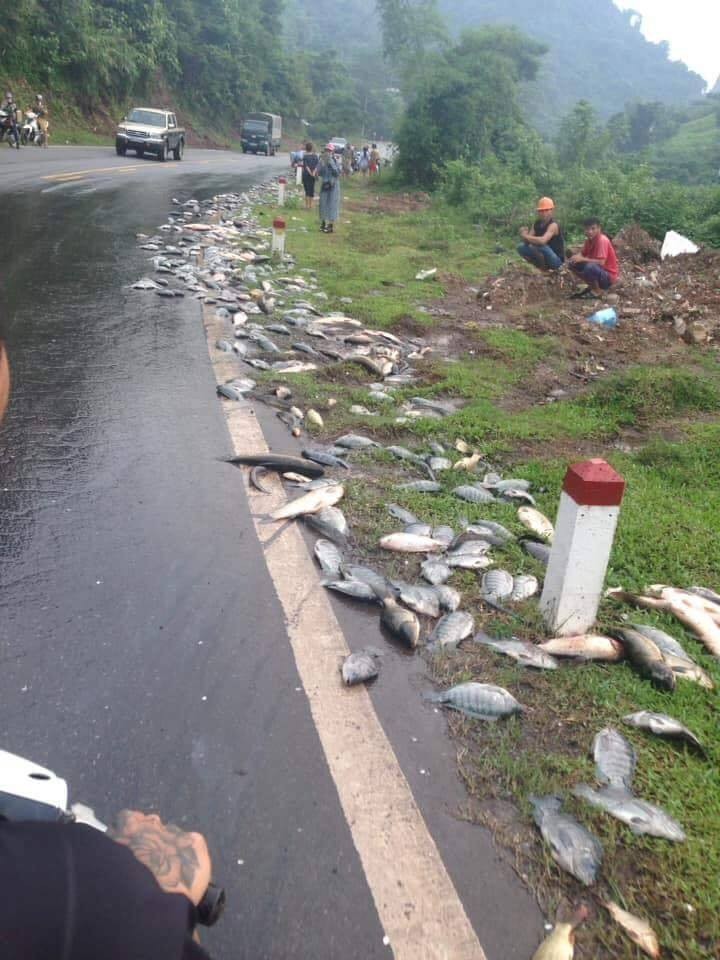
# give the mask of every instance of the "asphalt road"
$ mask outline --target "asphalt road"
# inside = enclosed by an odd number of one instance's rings
[[[190,149],[181,163],[116,157],[111,148],[0,149],[4,247],[0,312],[0,333],[8,343],[14,378],[13,401],[0,437],[0,717],[4,747],[48,766],[69,780],[73,798],[92,804],[102,819],[123,807],[160,810],[167,818],[205,832],[214,855],[216,879],[228,888],[226,918],[204,939],[216,958],[356,960],[391,956],[299,679],[273,582],[263,562],[238,473],[216,459],[230,451],[228,429],[218,403],[197,301],[155,299],[128,286],[147,271],[147,252],[138,250],[133,236],[163,223],[173,198],[206,197],[287,170],[287,160]],[[425,683],[421,662],[389,655],[372,693],[375,708],[467,911],[491,960],[529,957],[542,929],[534,903],[495,852],[488,834],[455,815],[464,798],[442,716],[422,703],[418,689]],[[336,612],[353,647],[377,640],[376,621],[339,602]],[[268,438],[282,443],[273,421],[266,422]]]

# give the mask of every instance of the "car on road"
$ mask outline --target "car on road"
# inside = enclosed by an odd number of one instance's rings
[[[132,109],[118,126],[116,134],[116,153],[120,156],[125,156],[127,149],[134,150],[139,158],[146,153],[154,154],[160,161],[166,161],[171,153],[175,160],[182,160],[186,139],[186,130],[177,124],[175,113],[158,109],[141,107]]]
[[[333,146],[334,151],[339,152],[344,151],[348,141],[344,138],[338,137],[334,137],[328,142],[328,146]]]

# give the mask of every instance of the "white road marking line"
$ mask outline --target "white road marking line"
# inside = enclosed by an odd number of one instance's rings
[[[375,711],[365,687],[343,688],[338,669],[349,650],[296,524],[265,523],[264,517],[287,500],[279,479],[267,476],[272,495],[259,494],[245,482],[257,536],[264,548],[265,560],[286,617],[288,637],[331,775],[383,927],[396,960],[487,960],[484,952]],[[223,407],[235,452],[257,453],[269,450],[259,424],[248,404],[222,400]],[[209,350],[218,384],[238,374],[237,360],[214,349],[215,340],[228,336],[224,323],[214,316],[215,307],[205,307],[204,318]]]

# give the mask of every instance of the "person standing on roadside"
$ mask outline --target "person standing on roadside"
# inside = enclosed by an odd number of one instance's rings
[[[49,113],[42,94],[37,94],[35,97],[34,111],[37,115],[37,123],[40,133],[39,144],[47,149],[49,137]]]
[[[334,224],[339,216],[341,195],[340,188],[341,167],[335,157],[332,144],[328,144],[323,151],[315,172],[315,176],[320,182],[319,213],[321,224],[320,228],[322,232],[334,233]]]
[[[359,168],[363,176],[367,176],[369,168],[370,163],[369,156],[369,151],[367,146],[363,146],[361,155],[359,161]]]
[[[562,229],[554,217],[555,205],[553,200],[548,197],[542,197],[537,206],[538,218],[533,225],[532,231],[527,228],[522,228],[519,233],[523,241],[518,248],[518,254],[529,263],[543,271],[558,271],[565,261],[565,243]]]
[[[369,156],[369,173],[372,175],[376,175],[380,173],[380,162],[381,160],[379,151],[376,143],[372,143],[371,150]]]
[[[314,147],[312,142],[306,142],[302,162],[302,181],[305,197],[304,196],[305,209],[312,210],[315,188],[315,173],[319,160],[318,156],[314,151]]]
[[[8,122],[10,133],[15,141],[15,145],[18,150],[20,149],[20,135],[17,122],[18,108],[15,102],[12,92],[7,91],[5,101],[2,108],[7,114]]]

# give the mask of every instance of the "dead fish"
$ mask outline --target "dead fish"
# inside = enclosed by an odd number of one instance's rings
[[[233,344],[232,349],[235,354],[243,358],[245,358],[247,354],[247,346],[242,342],[236,340]]]
[[[373,342],[372,338],[366,334],[362,333],[353,333],[343,337],[343,342],[353,345],[367,345]]]
[[[392,503],[387,505],[388,512],[394,517],[407,525],[419,522],[417,517],[410,511],[394,503]]]
[[[554,531],[554,527],[550,520],[539,511],[533,507],[524,506],[519,508],[517,512],[518,520],[529,530],[537,536],[549,543],[553,543]]]
[[[375,416],[377,415],[374,411],[370,411],[366,406],[356,404],[349,407],[349,412],[352,414],[364,416]]]
[[[538,645],[540,649],[554,656],[603,661],[618,661],[624,657],[624,648],[621,642],[613,638],[600,635],[578,635],[570,637],[559,637],[544,642]]]
[[[530,481],[523,479],[516,479],[499,479],[494,483],[488,484],[486,479],[483,481],[486,486],[491,486],[497,491],[501,493],[505,492],[507,490],[514,490],[526,492],[530,490],[531,485]]]
[[[482,598],[489,598],[498,601],[511,596],[514,585],[514,578],[509,572],[501,569],[494,569],[485,573],[482,579],[481,594]]]
[[[574,952],[574,933],[572,924],[566,923],[557,923],[551,933],[542,943],[534,954],[532,960],[573,960]]]
[[[410,402],[415,406],[430,410],[444,417],[453,414],[456,410],[451,406],[453,405],[427,399],[422,397],[411,397]]]
[[[454,569],[483,570],[493,565],[493,560],[485,554],[466,554],[453,552],[446,555],[445,560],[448,566]]]
[[[677,842],[682,842],[687,838],[681,826],[661,808],[635,797],[626,790],[608,786],[595,789],[585,784],[579,784],[573,790],[574,795],[605,811],[609,814],[627,825],[634,834],[639,835],[645,834]]]
[[[481,454],[477,452],[468,457],[462,458],[453,464],[453,470],[462,470],[473,473],[481,457]]]
[[[451,544],[454,538],[454,532],[452,528],[446,525],[441,525],[432,529],[431,536],[436,540],[441,541],[447,548]]]
[[[346,434],[335,440],[335,445],[353,450],[381,446],[376,442],[369,438],[360,435],[350,434]]]
[[[436,493],[442,490],[441,484],[428,480],[418,480],[397,485],[397,489],[415,492],[430,493]]]
[[[595,881],[602,862],[603,852],[600,841],[574,818],[561,812],[562,800],[557,796],[548,796],[542,797],[530,796],[530,801],[533,805],[535,821],[545,841],[549,846],[552,857],[559,866],[587,886],[592,885]]]
[[[348,524],[345,516],[340,508],[334,506],[330,506],[320,510],[315,514],[307,515],[304,519],[307,524],[316,528],[320,525],[324,525],[326,529],[342,536],[346,536],[348,532]],[[337,538],[327,533],[322,534],[337,544],[338,542]]]
[[[593,744],[593,756],[596,766],[596,776],[600,783],[630,792],[638,757],[633,747],[618,731],[611,727],[605,727],[595,736]]]
[[[665,652],[664,657],[665,661],[672,671],[676,679],[688,680],[696,683],[706,689],[713,690],[716,686],[708,673],[692,661],[672,656]]]
[[[692,586],[687,589],[687,592],[697,595],[716,604],[720,605],[720,594],[708,588],[697,586]]]
[[[458,609],[461,601],[461,594],[455,589],[445,584],[435,586],[435,590],[438,596],[441,608],[447,612],[453,612]]]
[[[250,471],[249,478],[252,485],[255,489],[264,494],[270,494],[272,491],[261,483],[260,476],[266,472],[267,472],[267,467],[257,465],[252,467]]]
[[[382,600],[381,624],[384,626],[407,646],[412,649],[417,648],[420,632],[420,625],[415,614],[411,611],[401,606],[393,598],[387,598]]]
[[[365,650],[350,654],[344,661],[341,668],[341,672],[343,680],[346,685],[354,685],[366,682],[376,677],[379,672],[379,666],[377,660],[377,656]]]
[[[315,410],[311,408],[307,412],[305,416],[306,421],[310,424],[319,428],[324,428],[324,422],[322,416]]]
[[[432,536],[432,528],[429,524],[418,521],[405,525],[403,532],[407,534],[413,534],[421,536],[430,537]]]
[[[555,658],[541,650],[534,644],[514,638],[507,640],[493,638],[481,631],[474,638],[475,642],[485,645],[498,652],[510,657],[523,666],[538,669],[546,669],[553,670],[558,668],[559,664]]]
[[[514,577],[513,589],[509,599],[514,602],[520,602],[529,599],[537,593],[539,586],[537,578],[531,575],[523,574]]]
[[[507,543],[516,540],[515,535],[500,523],[495,521],[482,519],[466,527],[466,533],[475,532],[482,534],[483,530],[489,530],[498,537]]]
[[[651,625],[630,623],[630,627],[649,639],[658,647],[663,654],[669,654],[692,663],[692,659],[676,639],[664,631]]]
[[[237,401],[243,400],[245,392],[239,389],[231,383],[217,384],[216,391],[218,395],[230,400]]]
[[[450,460],[444,457],[438,456],[433,456],[428,458],[428,464],[433,472],[436,472],[448,470],[452,468],[452,464]]]
[[[452,573],[452,569],[447,564],[441,560],[435,559],[429,559],[421,564],[421,574],[425,580],[434,586],[440,585],[444,583],[448,580]]]
[[[394,587],[401,602],[415,612],[435,619],[440,616],[440,608],[438,596],[432,587],[393,582]]]
[[[474,629],[474,619],[470,614],[464,611],[454,611],[442,617],[429,637],[427,647],[428,651],[433,652],[449,649],[454,649],[464,640],[471,636]]]
[[[659,585],[655,585],[647,588],[644,595],[637,595],[621,591],[611,591],[610,595],[632,602],[642,607],[668,611],[689,628],[693,633],[707,648],[713,656],[720,659],[720,606],[697,595],[676,588]]]
[[[372,569],[363,565],[343,563],[340,570],[345,578],[362,581],[372,588],[376,595],[379,599],[390,598],[392,597],[390,586],[386,578]]]
[[[675,675],[670,667],[666,663],[662,653],[654,643],[637,631],[627,628],[619,628],[612,631],[614,635],[622,642],[628,659],[641,675],[646,676],[658,688],[670,691],[674,690],[676,685]]]
[[[459,498],[469,502],[478,504],[492,502],[495,500],[494,496],[484,488],[468,485],[462,485],[453,489],[452,493]]]
[[[350,466],[346,461],[332,454],[313,448],[308,448],[301,451],[302,457],[306,459],[326,466],[337,467],[342,467],[349,470]]]
[[[644,920],[624,910],[612,901],[601,901],[612,917],[625,931],[633,942],[637,944],[644,953],[655,960],[660,957],[660,945],[656,935],[648,923]]]
[[[520,502],[525,504],[529,504],[531,508],[536,506],[536,502],[533,496],[525,490],[507,487],[501,492],[497,492],[500,499],[507,502],[514,503]]]
[[[222,352],[232,352],[233,348],[233,344],[225,339],[218,339],[215,343],[216,349]]]
[[[478,556],[487,554],[490,549],[490,545],[487,541],[478,539],[471,539],[454,546],[450,555],[455,556],[459,556],[463,555],[470,556]]]
[[[316,541],[314,545],[314,554],[322,570],[326,574],[336,578],[340,577],[340,568],[343,561],[343,556],[336,544],[329,540],[322,538]]]
[[[249,334],[249,339],[255,342],[265,352],[277,353],[281,352],[280,348],[271,340],[261,333],[253,329]]]
[[[299,352],[315,357],[319,356],[318,351],[311,346],[302,342],[296,342],[291,344],[291,349],[297,352]]]
[[[331,506],[338,502],[344,495],[344,489],[342,485],[335,485],[313,490],[288,503],[271,514],[271,519],[275,521],[295,518],[303,514],[315,513],[325,507]]]
[[[492,722],[521,712],[524,708],[507,690],[498,686],[471,681],[457,685],[445,691],[428,695],[427,699],[463,713],[471,717]]]
[[[524,551],[544,565],[547,566],[550,557],[551,549],[547,544],[527,539],[523,539],[519,542]]]
[[[444,545],[438,541],[434,540],[430,537],[404,533],[394,533],[383,537],[379,540],[379,546],[383,549],[396,552],[411,553],[437,553],[444,551]]]
[[[352,354],[345,357],[345,362],[349,362],[358,364],[364,367],[376,376],[383,378],[387,375],[392,372],[393,364],[389,361],[375,361],[368,356],[360,354]]]
[[[454,448],[460,452],[466,454],[470,454],[471,450],[470,446],[461,438],[457,438],[454,444]]]
[[[269,453],[245,454],[227,458],[223,461],[237,466],[244,465],[252,466],[259,465],[278,472],[299,471],[313,478],[321,477],[325,473],[321,467],[313,465],[302,459],[288,455]]]
[[[373,589],[365,583],[358,580],[345,579],[338,581],[327,581],[323,583],[326,588],[342,594],[352,599],[375,603],[379,602],[377,595]]]
[[[668,715],[646,711],[640,711],[622,717],[624,723],[637,728],[649,731],[657,736],[665,738],[684,741],[692,746],[706,757],[706,752],[698,738],[686,727],[678,721]]]
[[[443,456],[446,452],[443,445],[436,441],[430,441],[428,445],[432,453],[437,456]]]

